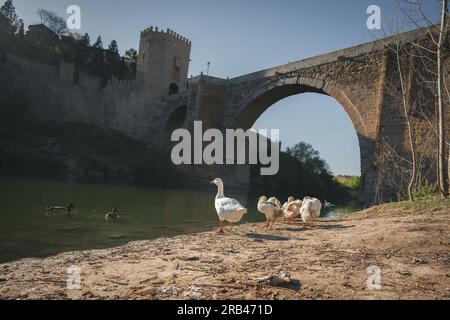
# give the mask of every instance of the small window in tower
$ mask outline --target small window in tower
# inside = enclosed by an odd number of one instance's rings
[[[174,60],[174,68],[175,70],[179,70],[181,69],[181,65],[182,59],[177,57],[175,57]]]
[[[169,95],[175,94],[179,92],[179,89],[177,84],[173,83],[171,85],[170,83],[169,90]]]

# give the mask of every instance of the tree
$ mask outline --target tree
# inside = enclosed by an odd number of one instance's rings
[[[438,152],[438,168],[439,186],[441,194],[445,198],[449,196],[448,169],[446,159],[447,154],[446,149],[446,142],[445,137],[446,128],[443,93],[443,68],[444,42],[446,37],[448,17],[448,0],[442,0],[441,20],[439,33],[439,37],[437,45],[437,89],[438,111],[437,115],[438,117],[438,145],[439,143]]]
[[[411,172],[407,188],[408,197],[410,201],[414,201],[414,189],[417,177],[417,166],[416,147],[414,135],[411,122],[411,112],[412,108],[410,102],[411,98],[409,94],[412,85],[414,73],[413,75],[412,59],[407,59],[413,56],[407,51],[407,47],[401,37],[397,37],[395,41],[387,47],[394,53],[398,77],[400,81],[400,89],[396,91],[395,84],[388,84],[394,96],[400,97],[404,117],[407,129],[408,141],[411,151],[411,161],[405,162],[411,166],[410,171]],[[406,61],[404,61],[406,56]]]
[[[130,61],[131,73],[132,73],[130,77],[131,78],[135,78],[136,74],[138,59],[138,53],[135,49],[131,48],[125,52],[125,57]]]
[[[2,6],[0,9],[0,14],[1,14],[5,17],[8,22],[8,30],[10,34],[16,34],[20,26],[20,22],[14,6],[12,0],[7,0]]]
[[[300,142],[291,148],[286,148],[286,153],[292,156],[304,164],[314,159],[319,158],[319,152],[313,148],[310,144],[304,142]]]
[[[137,65],[138,59],[138,54],[136,50],[132,48],[125,52],[125,57],[126,57],[131,61],[129,62],[136,63]]]
[[[67,30],[67,25],[65,20],[61,17],[60,17],[55,13],[54,12],[43,9],[39,9],[38,14],[41,20],[41,23],[48,27],[51,30],[59,36],[63,35]]]
[[[113,55],[114,55],[118,56],[119,54],[118,44],[116,40],[112,40],[112,41],[108,47],[109,52]]]
[[[19,19],[19,24],[18,35],[20,39],[23,39],[25,35],[25,32],[24,23],[22,19]]]
[[[112,41],[108,47],[105,54],[106,60],[106,75],[109,79],[112,75],[119,77],[121,72],[121,58],[119,53],[118,44],[116,40],[112,40]]]
[[[89,47],[90,45],[90,37],[88,33],[85,33],[81,38],[81,40],[80,41],[83,46]]]
[[[103,49],[103,44],[101,36],[98,36],[97,40],[96,41],[93,45],[93,48],[98,49]]]

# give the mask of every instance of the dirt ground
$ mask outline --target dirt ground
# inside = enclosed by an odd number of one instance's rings
[[[341,219],[324,218],[319,220],[315,229],[302,229],[284,222],[278,222],[273,229],[266,232],[262,229],[262,224],[249,224],[238,226],[232,234],[219,235],[211,232],[145,241],[132,242],[124,246],[108,249],[65,253],[43,259],[26,259],[0,265],[0,299],[450,299],[450,210],[448,205],[431,207],[424,204],[422,208],[403,206],[399,208],[387,205],[366,210]],[[67,289],[68,269],[72,265],[80,268],[81,289]],[[377,267],[380,272],[380,288],[368,288],[367,283],[377,277]]]

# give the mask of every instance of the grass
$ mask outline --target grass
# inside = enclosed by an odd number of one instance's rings
[[[428,195],[430,196],[425,196],[414,201],[408,201],[392,202],[379,205],[370,208],[365,210],[353,213],[355,216],[370,215],[402,215],[413,214],[430,213],[450,212],[450,199],[444,199],[437,195]]]

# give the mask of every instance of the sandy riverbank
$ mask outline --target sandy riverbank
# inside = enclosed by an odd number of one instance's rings
[[[237,227],[233,234],[219,235],[211,232],[145,241],[132,242],[124,246],[108,249],[65,253],[43,259],[26,259],[0,265],[0,299],[225,299],[446,299],[450,299],[450,203],[443,201],[431,204],[423,201],[419,204],[387,205],[372,208],[342,219],[320,219],[316,229],[303,229],[280,221],[274,228],[265,233],[259,224],[248,224]],[[367,290],[367,268],[372,265],[381,267],[381,290]],[[67,290],[67,268],[73,265],[79,266],[81,270],[81,290]],[[291,281],[287,284],[278,284],[269,276],[288,271]]]

